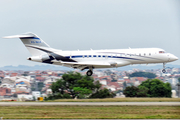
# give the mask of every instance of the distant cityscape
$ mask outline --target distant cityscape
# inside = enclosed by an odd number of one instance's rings
[[[85,70],[83,71],[71,69],[65,67],[49,65],[35,66],[24,66],[20,65],[22,66],[9,66],[1,67],[0,70],[0,100],[16,100],[20,101],[29,100],[35,100],[39,97],[43,96],[44,97],[49,95],[47,94],[52,94],[50,87],[53,82],[56,82],[57,79],[61,79],[62,75],[67,72],[70,71],[79,72],[84,75],[87,74]],[[157,65],[155,66],[130,66],[125,68],[125,67],[114,69],[103,69],[97,70],[95,68],[94,72],[92,76],[93,77],[95,81],[99,81],[102,85],[102,88],[106,88],[110,90],[111,91],[116,93],[116,97],[125,97],[123,94],[123,90],[128,86],[132,86],[132,85],[136,86],[140,85],[143,81],[147,80],[149,78],[143,77],[129,77],[128,75],[134,72],[142,71],[145,72],[150,72],[156,74],[157,76],[156,78],[161,80],[164,82],[169,82],[171,85],[173,92],[172,97],[177,97],[177,92],[178,86],[177,88],[178,79],[180,76],[180,66],[178,65],[167,65],[166,72],[167,70],[166,74],[161,72],[162,68],[162,65]],[[148,68],[150,69],[145,69]]]
[[[0,70],[22,70],[26,71],[31,70],[66,70],[68,71],[73,70],[71,71],[75,70],[72,68],[72,69],[67,67],[54,65],[49,65],[45,64],[43,65],[38,65],[30,66],[24,65],[12,66],[12,65],[0,67]],[[153,64],[145,65],[147,64],[143,64],[141,65],[132,65],[121,67],[116,68],[112,68],[112,69],[119,70],[127,70],[138,69],[142,70],[151,69],[161,69],[163,68],[162,64]],[[169,68],[180,68],[180,65],[178,65],[166,64],[166,67]],[[103,68],[102,70],[104,70]]]

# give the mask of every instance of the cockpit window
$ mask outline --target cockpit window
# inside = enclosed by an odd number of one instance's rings
[[[159,53],[165,53],[165,51],[159,51]]]

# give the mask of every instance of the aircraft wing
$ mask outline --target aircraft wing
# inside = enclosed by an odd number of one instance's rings
[[[87,67],[101,68],[110,67],[108,68],[115,67],[119,67],[129,65],[130,63],[126,61],[122,61],[114,62],[113,61],[107,62],[98,62],[94,61],[82,62],[63,62],[61,61],[62,64],[70,66],[74,68],[76,68],[81,69],[81,70],[86,68]]]
[[[104,62],[106,63],[100,62],[60,62],[63,64],[76,65],[85,65],[89,66],[98,65],[103,66],[104,65],[108,66],[109,65],[110,67],[110,63]]]

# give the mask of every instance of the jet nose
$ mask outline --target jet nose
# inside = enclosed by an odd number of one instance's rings
[[[178,60],[178,56],[177,58],[176,56],[171,54],[170,56],[170,60],[173,61],[174,61]]]

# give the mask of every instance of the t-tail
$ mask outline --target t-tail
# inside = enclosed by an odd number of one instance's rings
[[[50,46],[41,39],[35,34],[31,33],[26,33],[19,35],[7,36],[3,38],[20,38],[23,43],[31,54],[33,56],[38,56],[45,53],[44,52],[42,49],[45,48],[50,48]]]
[[[50,46],[41,39],[35,34],[31,33],[23,33],[25,34],[18,35],[8,36],[2,38],[20,38],[23,43],[28,50],[32,56],[27,59],[29,60],[39,62],[49,63],[52,64],[51,60],[53,60],[52,56],[48,54],[51,52],[47,50],[51,49]]]

